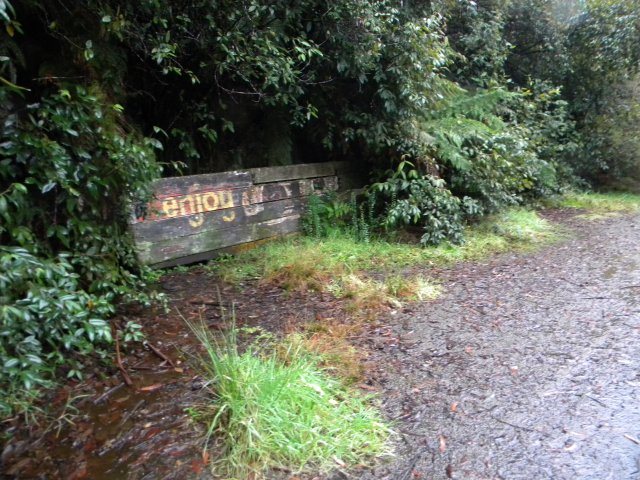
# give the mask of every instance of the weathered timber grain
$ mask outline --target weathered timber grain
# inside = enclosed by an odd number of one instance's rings
[[[159,267],[183,264],[214,258],[220,252],[239,246],[248,246],[266,239],[296,232],[299,228],[299,219],[310,194],[319,194],[351,188],[353,178],[360,177],[360,172],[349,162],[329,162],[319,164],[308,164],[265,168],[182,177],[165,178],[157,181],[153,186],[155,199],[147,205],[136,207],[134,216],[131,220],[131,226],[141,262]]]
[[[301,179],[330,176],[335,176],[335,165],[332,161],[326,163],[304,164],[275,167],[256,168],[248,170],[252,177],[255,184],[259,184],[283,181],[297,179]]]
[[[304,203],[302,197],[298,197],[240,206],[227,209],[201,213],[194,215],[169,218],[159,221],[140,222],[132,225],[132,231],[136,242],[156,242],[168,239],[184,237],[199,233],[220,231],[234,226],[238,226],[270,220],[302,213],[304,209]]]
[[[151,265],[218,249],[234,245],[294,232],[299,229],[299,214],[280,218],[257,223],[235,226],[219,231],[210,231],[182,237],[167,239],[157,242],[151,242],[147,241],[137,242],[139,257],[142,262]]]
[[[153,185],[153,190],[158,197],[183,195],[200,191],[215,190],[223,190],[247,187],[252,185],[252,178],[250,173],[246,171],[234,171],[227,172],[177,177],[170,177],[157,180]]]
[[[234,215],[225,211],[241,206],[246,206],[292,198],[306,197],[313,193],[320,193],[338,190],[338,177],[325,177],[323,178],[309,179],[260,185],[228,190],[205,191],[156,199],[147,206],[145,214],[132,219],[130,223],[135,225],[159,221],[168,221],[183,217],[191,217],[216,211],[224,211],[223,216],[229,217]]]

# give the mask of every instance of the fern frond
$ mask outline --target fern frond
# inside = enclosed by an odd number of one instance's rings
[[[496,116],[496,111],[500,104],[514,97],[516,94],[500,88],[484,90],[473,92],[465,92],[450,98],[446,107],[436,113],[436,118],[453,117],[458,117],[460,116],[484,122],[491,122]]]

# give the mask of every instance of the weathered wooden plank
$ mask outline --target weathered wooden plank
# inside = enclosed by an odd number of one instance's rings
[[[320,164],[306,164],[162,179],[154,184],[156,199],[144,208],[137,211],[138,218],[132,219],[132,230],[143,262],[157,266],[184,264],[215,257],[218,251],[241,245],[248,245],[261,240],[296,232],[299,228],[299,219],[309,194],[340,190],[346,187],[349,177],[357,178],[359,172],[351,162],[329,162]]]
[[[286,238],[292,236],[298,235],[297,231],[288,233],[230,246],[184,257],[169,260],[155,264],[151,267],[156,268],[163,268],[172,267],[180,265],[186,265],[218,258],[222,255],[229,254],[235,255],[245,251],[250,250],[264,244],[280,238]]]
[[[243,205],[223,210],[212,211],[194,215],[171,218],[160,221],[141,222],[132,226],[132,231],[137,242],[147,241],[154,242],[172,238],[183,237],[203,232],[224,230],[234,226],[239,226],[303,213],[304,207],[303,197],[296,197],[268,202]]]
[[[252,177],[255,184],[259,184],[283,181],[297,179],[304,179],[318,177],[335,176],[335,166],[333,162],[325,162],[327,163],[303,164],[285,166],[257,168],[248,170]]]
[[[157,221],[167,221],[175,218],[186,217],[196,217],[209,212],[222,211],[224,217],[233,218],[233,214],[225,211],[240,206],[245,206],[291,198],[307,196],[314,192],[334,191],[338,189],[338,177],[322,177],[324,178],[309,179],[260,185],[234,189],[209,191],[204,191],[160,198],[151,202],[147,207],[145,216],[140,216],[131,220],[132,225]],[[197,225],[201,219],[192,219],[191,223]]]
[[[204,191],[214,191],[248,187],[253,183],[251,174],[247,171],[232,171],[228,172],[177,177],[170,177],[157,180],[153,185],[153,190],[158,197],[162,197],[182,195]]]
[[[218,249],[239,244],[294,232],[299,229],[299,214],[286,217],[234,227],[214,232],[205,232],[183,237],[168,239],[157,242],[142,241],[137,243],[139,257],[142,262],[151,265]]]

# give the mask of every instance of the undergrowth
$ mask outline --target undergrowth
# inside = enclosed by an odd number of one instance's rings
[[[345,299],[347,311],[368,317],[373,315],[382,308],[386,307],[397,308],[401,307],[403,301],[419,301],[434,300],[439,297],[442,291],[440,286],[421,276],[410,277],[412,276],[392,275],[380,280],[368,277],[362,274],[351,273],[333,278],[324,286],[324,290],[328,291],[338,298]]]
[[[273,468],[296,473],[312,469],[316,472],[326,472],[338,467],[360,464],[391,452],[388,442],[391,432],[372,403],[372,399],[352,390],[321,366],[323,359],[308,350],[295,334],[282,343],[255,342],[244,351],[240,352],[234,328],[221,342],[213,337],[204,326],[189,325],[204,347],[205,353],[200,362],[211,394],[211,404],[192,409],[192,416],[207,424],[207,446],[215,445],[216,457],[212,462],[214,476],[230,479],[260,478]]]
[[[640,211],[640,195],[628,193],[599,193],[590,192],[586,193],[575,193],[564,196],[556,205],[561,207],[578,209],[588,211],[580,216],[590,219],[596,219],[630,213],[635,213]]]
[[[401,288],[397,285],[399,277],[391,275],[377,285],[363,277],[362,272],[396,272],[407,267],[423,265],[444,265],[466,260],[483,258],[491,254],[514,249],[529,249],[560,238],[560,230],[534,212],[522,209],[512,209],[500,214],[494,215],[475,225],[466,228],[464,244],[443,243],[437,246],[421,247],[415,244],[394,242],[374,238],[368,243],[358,242],[351,236],[336,232],[325,238],[294,237],[264,245],[257,249],[211,263],[209,268],[227,282],[236,283],[251,278],[279,284],[288,289],[332,290],[340,296],[348,296],[354,282],[375,288],[378,293],[383,292],[393,299],[419,299],[424,286],[417,280],[404,280],[414,285],[409,294],[405,285]]]
[[[154,150],[160,146],[156,140],[141,137],[128,129],[122,115],[96,86],[62,88],[37,100],[18,99],[1,84],[0,89],[0,189],[0,365],[0,418],[27,412],[39,390],[65,378],[81,378],[85,358],[96,353],[105,356],[112,339],[110,320],[118,303],[136,302],[148,305],[160,298],[147,288],[154,275],[139,264],[127,227],[133,207],[149,198],[149,182],[160,175],[160,165],[155,161]]]

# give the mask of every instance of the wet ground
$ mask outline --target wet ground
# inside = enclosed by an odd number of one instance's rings
[[[574,237],[535,253],[499,255],[483,263],[469,263],[436,272],[448,292],[437,302],[411,305],[370,324],[356,342],[368,353],[367,383],[379,392],[385,413],[394,420],[399,433],[396,459],[367,472],[336,473],[335,478],[407,480],[424,479],[640,479],[640,217],[612,218],[591,223],[549,211],[550,217],[568,222]],[[180,317],[203,320],[213,328],[223,328],[215,279],[198,272],[167,276],[162,286],[172,299],[173,312],[130,312],[126,319],[145,321],[152,349],[122,352],[123,364],[134,384],[125,386],[117,368],[105,375],[99,370],[85,382],[60,390],[48,403],[71,406],[65,411],[58,408],[53,422],[28,427],[15,421],[4,424],[14,439],[3,446],[1,478],[92,479],[210,479],[201,454],[202,431],[191,422],[184,409],[205,400],[198,374],[189,367],[188,356],[196,349]],[[261,325],[276,331],[293,328],[301,322],[338,321],[347,317],[331,296],[287,295],[281,290],[249,283],[238,290],[222,290],[223,305],[235,298],[239,324]]]
[[[378,352],[379,365],[394,365],[380,370],[375,378],[384,391],[386,413],[400,421],[401,437],[398,462],[360,477],[368,479],[629,479],[640,477],[640,217],[611,219],[597,224],[576,224],[574,239],[531,255],[502,255],[482,264],[461,266],[448,273],[448,294],[436,303],[414,307],[413,311],[397,316],[393,330],[397,345]]]

